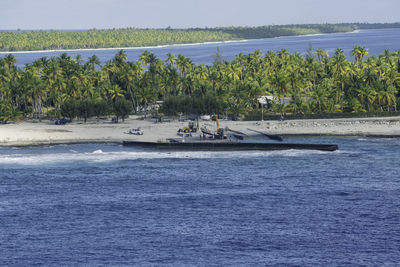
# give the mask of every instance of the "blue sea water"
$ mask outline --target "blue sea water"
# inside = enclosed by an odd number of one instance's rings
[[[195,45],[186,45],[166,46],[150,48],[144,48],[124,49],[130,62],[138,60],[139,56],[143,51],[147,50],[155,54],[158,58],[165,59],[167,53],[182,54],[191,59],[196,64],[211,64],[214,60],[213,56],[216,54],[218,47],[224,60],[233,60],[239,53],[248,54],[253,52],[259,48],[263,53],[270,51],[277,51],[284,48],[293,53],[298,53],[305,55],[310,43],[313,46],[314,50],[320,48],[326,50],[332,55],[336,48],[342,48],[349,59],[351,51],[355,45],[366,46],[370,55],[378,55],[383,53],[385,49],[393,52],[400,49],[400,29],[380,29],[378,30],[361,30],[356,32],[287,37],[273,38],[233,42],[221,43],[214,43]],[[94,54],[98,56],[102,65],[112,59],[119,50],[117,49],[109,49],[107,50],[71,51],[45,52],[13,53],[17,61],[17,65],[22,68],[25,64],[30,63],[42,57],[48,58],[66,53],[75,58],[79,53],[85,61]],[[0,53],[0,58],[5,56],[8,53]]]
[[[399,155],[400,139],[311,138],[307,139],[293,139],[286,142],[338,143],[340,148],[337,152],[303,151],[187,152],[144,150],[109,144],[90,144],[19,148],[0,148],[0,266],[157,266],[161,265],[174,266],[397,266],[400,262],[400,160]]]
[[[400,161],[399,157],[400,139],[311,138],[290,140],[295,142],[338,143],[340,150],[335,152],[302,151],[198,152],[164,152],[140,150],[116,145],[94,144],[20,148],[0,148],[0,266],[94,266],[98,265],[117,266],[321,266],[397,266],[400,261]],[[396,52],[400,47],[400,28],[314,36],[289,37],[218,44],[161,47],[148,49],[162,59],[168,52],[187,55],[196,63],[210,64],[218,46],[226,60],[230,60],[242,51],[245,55],[259,49],[263,51],[286,49],[304,54],[310,41],[314,48],[321,48],[332,52],[340,46],[348,56],[354,44],[366,46],[372,56],[381,53],[386,49]],[[41,57],[59,56],[62,52],[45,52],[41,53],[14,53],[20,67]],[[117,50],[67,52],[71,57],[81,53],[85,60],[94,54],[98,55],[103,64],[114,56]],[[126,50],[129,60],[136,60],[143,49]]]

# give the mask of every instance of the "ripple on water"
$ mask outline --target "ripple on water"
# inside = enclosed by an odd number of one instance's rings
[[[398,226],[399,218],[400,166],[396,156],[397,148],[390,143],[379,143],[353,139],[319,139],[312,142],[338,143],[342,149],[334,152],[304,151],[191,152],[162,152],[137,150],[115,145],[94,144],[28,148],[22,149],[0,148],[0,241],[0,262],[4,265],[173,265],[245,265],[315,266],[321,265],[356,266],[360,265],[395,266],[400,260]]]

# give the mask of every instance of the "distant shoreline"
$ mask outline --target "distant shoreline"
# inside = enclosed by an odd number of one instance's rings
[[[215,44],[231,43],[238,42],[246,42],[250,40],[248,40],[242,39],[244,40],[236,40],[220,41],[212,42],[192,43],[176,44],[158,45],[154,46],[134,47],[121,47],[99,48],[88,48],[70,49],[66,49],[44,50],[40,50],[18,51],[4,51],[0,52],[0,54],[14,54],[37,53],[44,53],[49,52],[47,53],[62,52],[69,52],[90,51],[113,50],[135,50],[148,49],[161,48],[179,46],[194,46],[196,45]]]
[[[328,33],[306,34],[302,35],[280,36],[268,38],[248,39],[229,40],[225,41],[205,42],[189,43],[175,44],[157,45],[153,46],[133,47],[120,47],[98,48],[88,48],[66,49],[39,50],[17,51],[0,51],[0,55],[3,54],[20,54],[43,53],[66,52],[92,51],[115,50],[132,50],[153,49],[171,47],[181,47],[188,46],[220,44],[242,42],[247,42],[251,40],[261,40],[282,38],[293,37],[319,36],[324,35],[343,33],[349,34],[352,33],[359,33],[361,30],[353,30],[355,31],[343,32]]]

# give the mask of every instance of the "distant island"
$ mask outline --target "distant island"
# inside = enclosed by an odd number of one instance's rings
[[[375,24],[365,23],[342,23],[338,24],[311,24],[289,25],[281,25],[250,27],[227,27],[205,28],[175,29],[170,28],[160,29],[139,29],[135,28],[113,29],[94,29],[79,31],[46,30],[34,31],[0,31],[0,51],[28,51],[51,50],[82,49],[111,48],[143,47],[164,45],[215,42],[237,40],[271,38],[275,37],[346,32],[350,32],[359,29],[369,29],[400,28],[400,23],[379,23]]]

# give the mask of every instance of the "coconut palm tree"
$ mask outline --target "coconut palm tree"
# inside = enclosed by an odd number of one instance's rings
[[[360,63],[362,61],[363,57],[368,55],[368,49],[367,49],[363,46],[355,45],[355,46],[351,52],[351,56],[354,56],[357,63]]]
[[[176,63],[176,59],[175,55],[171,53],[167,53],[166,57],[164,61],[166,62],[168,66],[171,66],[175,64]]]
[[[38,69],[32,66],[26,66],[23,78],[23,83],[24,89],[27,93],[28,98],[31,103],[32,103],[33,111],[33,117],[36,119],[42,120],[41,119],[42,100],[45,93],[45,89],[44,89],[42,81],[41,81]]]
[[[328,52],[319,48],[313,53],[317,56],[319,62],[321,62],[324,58],[328,58],[329,56]]]
[[[112,61],[119,67],[120,66],[127,62],[128,58],[127,59],[127,55],[124,50],[119,50],[115,56],[114,57]]]

